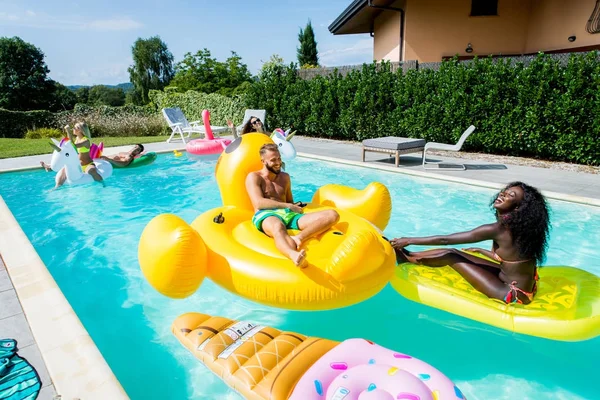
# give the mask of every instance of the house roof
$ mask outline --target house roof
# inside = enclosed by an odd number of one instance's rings
[[[331,33],[335,35],[348,34],[370,33],[372,28],[373,19],[384,10],[368,6],[369,0],[353,0],[351,4],[330,24],[328,28]],[[371,4],[377,6],[388,6],[394,2],[394,0],[371,0]]]

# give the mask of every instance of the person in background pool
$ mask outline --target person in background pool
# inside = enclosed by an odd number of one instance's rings
[[[130,151],[126,152],[120,152],[119,154],[111,156],[100,156],[99,158],[109,162],[114,165],[121,167],[125,167],[129,165],[134,159],[144,151],[144,146],[141,144],[136,144]]]
[[[98,172],[94,163],[89,154],[91,145],[91,134],[89,128],[85,122],[79,122],[74,125],[73,131],[69,131],[69,125],[65,125],[64,129],[69,139],[77,149],[82,169],[84,173],[89,173],[95,181],[100,183],[105,186],[103,179]],[[60,187],[66,180],[66,171],[64,168],[58,172],[59,176],[59,180],[55,188]],[[48,173],[51,167],[42,161],[40,163]]]
[[[243,126],[240,135],[243,135],[247,133],[256,132],[265,133],[263,134],[270,135],[266,131],[263,122],[257,117],[251,116],[248,120]],[[231,131],[234,138],[238,138],[239,136],[233,123],[231,120],[227,120],[227,124]]]
[[[495,209],[496,222],[484,225],[467,232],[463,232],[446,235],[423,237],[406,237],[396,238],[390,241],[396,252],[398,264],[408,262],[433,267],[450,266],[459,273],[476,289],[489,297],[511,303],[529,304],[536,293],[538,277],[537,268],[544,260],[547,247],[550,225],[549,210],[545,199],[538,189],[518,181],[509,184],[495,196],[490,206]],[[479,253],[496,261],[489,261],[456,249],[435,249],[419,252],[410,252],[404,249],[407,245],[448,245],[486,241],[493,240],[491,251],[479,248],[468,248],[463,250]]]

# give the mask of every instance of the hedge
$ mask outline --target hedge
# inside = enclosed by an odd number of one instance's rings
[[[49,127],[54,127],[55,116],[56,115],[48,111],[41,110],[39,111],[29,111],[25,112],[19,111],[12,111],[0,108],[0,137],[5,138],[23,138],[25,134],[28,130],[34,130],[38,128]]]
[[[156,136],[167,132],[163,119],[153,108],[128,105],[120,107],[100,106],[90,106],[83,104],[77,104],[73,110],[54,113],[47,111],[12,111],[0,109],[0,137],[9,138],[23,138],[28,130],[35,130],[41,128],[48,128],[61,129],[68,124],[72,127],[77,121],[85,121],[89,126],[93,137],[110,136]]]
[[[274,68],[261,75],[259,82],[252,86],[246,95],[248,107],[266,109],[270,125],[291,127],[306,135],[351,140],[388,136],[414,137],[444,143],[456,143],[462,132],[472,123],[477,129],[464,145],[465,150],[516,156],[523,156],[593,165],[600,165],[600,147],[597,143],[600,130],[600,62],[597,51],[583,54],[572,54],[567,63],[562,62],[540,53],[528,64],[514,62],[510,59],[477,58],[467,63],[454,59],[442,63],[439,70],[425,69],[391,72],[389,63],[364,64],[362,69],[343,76],[337,72],[327,77],[318,76],[311,80],[302,80],[293,65]]]
[[[189,122],[196,121],[202,121],[202,111],[207,108],[210,112],[211,125],[226,126],[227,120],[232,120],[235,125],[241,125],[246,107],[245,95],[239,95],[228,97],[215,93],[208,94],[191,90],[184,93],[178,93],[170,90],[162,91],[150,90],[149,97],[151,102],[159,114],[163,108],[180,107]]]

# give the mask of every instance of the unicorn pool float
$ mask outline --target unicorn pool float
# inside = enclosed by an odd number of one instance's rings
[[[315,192],[311,202],[304,209],[305,214],[333,208],[339,215],[339,222],[327,231],[304,242],[308,267],[301,269],[276,249],[274,240],[257,230],[251,221],[254,211],[245,187],[245,179],[249,173],[262,168],[259,151],[263,144],[274,143],[270,137],[261,133],[250,133],[241,136],[228,145],[217,161],[215,173],[223,205],[202,213],[189,225],[182,219],[172,214],[162,214],[152,219],[144,229],[138,247],[138,258],[143,273],[153,287],[164,295],[175,298],[184,298],[194,293],[206,276],[225,289],[242,297],[264,304],[281,308],[304,310],[338,308],[358,303],[378,293],[391,279],[396,263],[394,251],[386,238],[381,235],[391,216],[391,198],[388,189],[375,181],[362,190],[339,185],[325,185]]]
[[[202,112],[202,117],[205,129],[205,138],[192,140],[186,146],[186,151],[191,154],[204,156],[217,155],[223,152],[224,149],[231,143],[231,139],[219,138],[215,138],[210,123],[210,112],[205,109]]]
[[[281,155],[282,160],[286,161],[294,159],[296,156],[296,150],[294,146],[291,141],[292,137],[295,135],[296,131],[290,133],[291,128],[284,132],[282,128],[276,128],[271,135],[271,138],[278,147]]]
[[[79,154],[76,148],[70,140],[63,138],[59,143],[56,139],[51,138],[52,142],[50,144],[54,150],[52,156],[50,164],[51,169],[57,173],[55,181],[58,185],[59,176],[58,172],[64,168],[66,175],[66,183],[74,185],[89,183],[94,182],[93,177],[82,169],[79,158]],[[102,142],[100,146],[93,144],[90,148],[90,156],[100,176],[104,179],[108,178],[112,175],[113,169],[112,165],[103,159],[97,158],[101,155],[103,148]]]
[[[239,321],[197,313],[187,313],[178,317],[170,329],[180,342],[197,358],[227,384],[248,400],[272,400],[279,399],[304,400],[467,400],[459,388],[439,370],[427,363],[411,356],[385,348],[365,339],[353,338],[339,342],[317,337],[309,337],[300,333],[281,331],[272,327],[259,325],[246,321]]]

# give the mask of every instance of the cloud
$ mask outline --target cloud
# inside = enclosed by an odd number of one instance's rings
[[[330,49],[319,53],[319,60],[322,65],[337,65],[353,63],[371,62],[373,53],[373,40],[369,38],[370,39],[360,39],[352,45],[348,47]]]
[[[130,18],[118,18],[103,20],[99,20],[93,21],[87,25],[89,28],[98,30],[107,31],[128,30],[132,30],[140,28],[144,25],[143,24]]]
[[[74,30],[116,31],[133,30],[143,27],[142,23],[129,17],[119,16],[107,19],[100,19],[89,21],[79,16],[59,17],[47,14],[39,14],[31,10],[27,10],[22,12],[9,14],[5,12],[0,12],[0,22],[12,26],[47,29]]]

